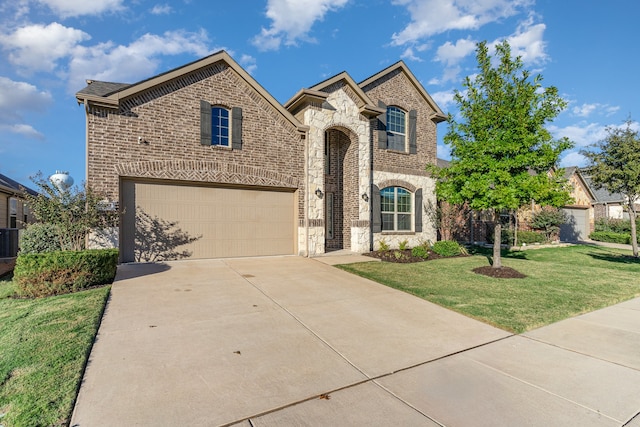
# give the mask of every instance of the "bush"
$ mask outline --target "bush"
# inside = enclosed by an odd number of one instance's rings
[[[14,281],[17,285],[18,295],[32,298],[63,294],[79,291],[91,287],[111,283],[115,277],[118,258],[118,249],[101,249],[99,250],[71,251],[60,251],[30,254],[19,254],[14,271]]]
[[[594,230],[596,232],[604,232],[623,233],[630,234],[631,228],[630,219],[619,219],[601,218],[596,220]],[[637,229],[640,229],[640,216],[636,220]]]
[[[626,233],[619,233],[608,231],[595,231],[589,235],[589,238],[596,241],[624,244],[631,244],[631,238],[630,234]],[[637,236],[638,244],[640,241],[639,236]]]
[[[518,244],[526,244],[543,243],[547,241],[545,234],[540,232],[532,231],[518,231],[517,238]]]
[[[540,232],[519,230],[517,233],[518,245],[523,243],[528,244],[539,243],[543,243],[547,241],[545,234]],[[501,232],[501,244],[513,245],[515,240],[514,231],[510,229],[502,229]],[[487,240],[489,243],[493,243],[493,233],[487,234]]]
[[[382,251],[386,251],[390,248],[387,242],[383,239],[382,239],[378,242],[379,246],[379,250]]]
[[[22,233],[20,237],[20,254],[39,253],[57,251],[61,250],[58,227],[53,224],[47,223],[35,223],[28,226]]]
[[[530,224],[532,228],[543,230],[546,236],[545,241],[551,240],[552,235],[559,233],[561,225],[566,222],[567,218],[566,214],[560,209],[552,207],[545,207],[536,212],[532,216]]]
[[[429,255],[427,248],[424,246],[417,246],[413,248],[412,249],[412,256],[417,257],[424,258],[422,259],[427,259]]]
[[[434,252],[441,256],[445,257],[449,257],[461,255],[463,252],[462,248],[456,241],[446,240],[435,242],[432,247],[433,252]]]

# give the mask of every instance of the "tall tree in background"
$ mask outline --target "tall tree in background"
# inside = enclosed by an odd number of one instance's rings
[[[605,139],[590,146],[590,149],[580,151],[590,162],[588,168],[593,182],[596,188],[604,188],[611,193],[620,193],[626,197],[626,202],[631,221],[631,242],[634,257],[638,257],[637,231],[635,218],[637,214],[636,203],[640,203],[640,138],[638,132],[632,128],[633,121],[629,118],[625,123],[626,127],[608,127]]]
[[[452,160],[449,167],[435,172],[439,179],[437,186],[438,198],[458,205],[466,201],[473,210],[492,210],[495,224],[494,236],[493,268],[502,268],[500,252],[501,230],[500,213],[505,210],[514,210],[533,200],[542,205],[562,206],[571,199],[565,187],[561,171],[555,169],[561,152],[572,147],[572,143],[567,139],[554,140],[544,125],[554,119],[567,105],[554,86],[545,88],[541,85],[542,78],[540,74],[530,79],[530,71],[524,70],[521,57],[512,58],[509,44],[505,41],[497,46],[494,67],[486,42],[478,43],[476,51],[479,73],[472,77],[466,77],[463,83],[464,92],[456,91],[454,98],[459,107],[460,120],[450,114],[448,118],[449,129],[443,140],[451,147]]]

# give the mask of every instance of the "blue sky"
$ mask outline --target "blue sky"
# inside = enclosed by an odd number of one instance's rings
[[[457,112],[451,98],[465,76],[476,73],[475,42],[485,40],[491,44],[507,39],[515,52],[523,57],[526,68],[545,77],[542,84],[555,86],[570,105],[549,127],[555,137],[566,136],[575,142],[577,148],[562,155],[561,166],[585,165],[577,150],[603,138],[606,126],[619,126],[629,116],[638,120],[638,20],[640,4],[637,0],[613,0],[605,4],[591,0],[268,0],[217,1],[193,0],[172,1],[138,0],[0,0],[0,172],[28,185],[30,176],[41,170],[47,176],[58,170],[68,170],[78,184],[86,179],[85,114],[73,95],[85,86],[86,79],[133,83],[210,54],[224,48],[278,100],[283,103],[303,87],[308,87],[344,70],[359,82],[402,58],[445,112]],[[441,143],[448,126],[444,122],[438,126],[438,155],[448,159],[448,148]]]

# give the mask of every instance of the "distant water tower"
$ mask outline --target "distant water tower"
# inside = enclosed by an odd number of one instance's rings
[[[62,191],[68,190],[72,186],[74,182],[73,178],[69,174],[67,171],[55,171],[57,172],[49,177],[50,182],[57,188]]]

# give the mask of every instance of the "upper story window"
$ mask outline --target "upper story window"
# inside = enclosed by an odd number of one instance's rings
[[[412,217],[412,194],[406,189],[399,187],[388,187],[380,190],[380,195],[382,227],[382,231],[411,231]]]
[[[9,198],[9,228],[17,228],[17,210],[18,203],[17,199],[13,198]]]
[[[386,116],[387,120],[387,148],[392,150],[401,151],[406,151],[406,113],[398,107],[390,106],[387,110]]]
[[[377,132],[378,140],[378,148],[413,154],[417,154],[417,110],[406,111],[396,106],[388,106],[382,101],[378,101],[378,106],[386,111],[378,116],[378,128]]]
[[[230,137],[229,118],[229,111],[225,108],[215,106],[217,107],[212,107],[212,145],[229,146]]]
[[[242,149],[243,142],[242,135],[242,127],[243,115],[242,108],[238,107],[234,107],[230,109],[221,106],[211,105],[208,101],[200,100],[200,141],[202,145],[228,147],[234,150],[238,150]]]

